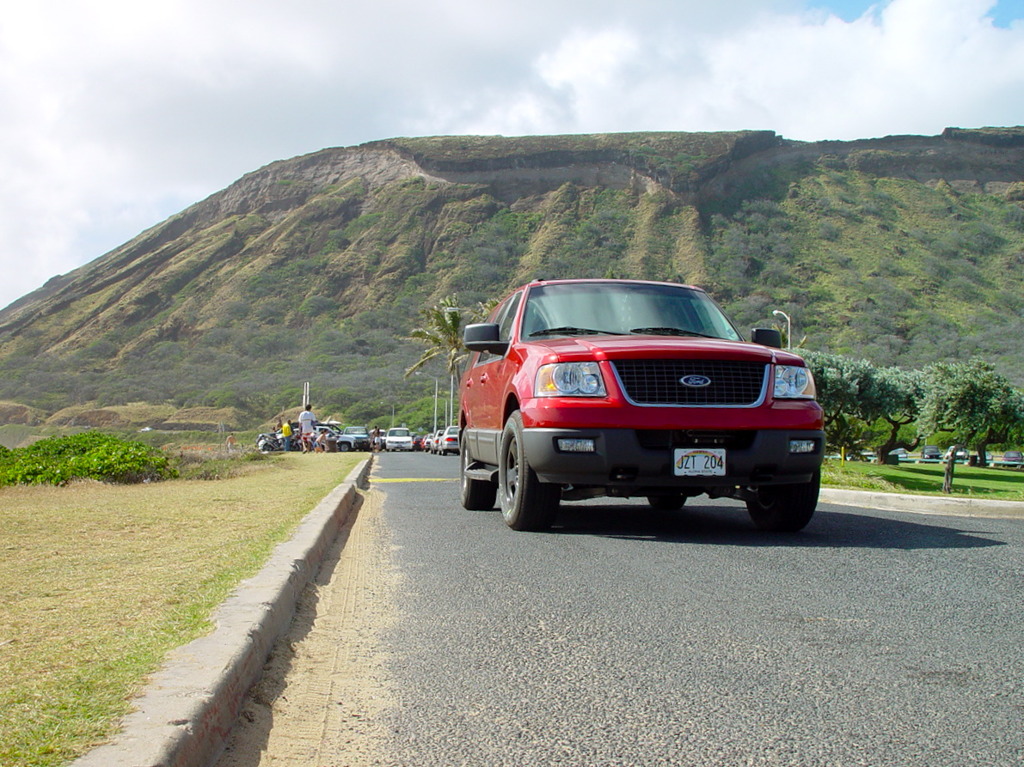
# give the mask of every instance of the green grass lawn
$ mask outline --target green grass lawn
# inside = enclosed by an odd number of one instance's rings
[[[241,463],[227,479],[182,479],[126,487],[84,481],[66,487],[24,486],[0,488],[0,708],[5,723],[0,728],[0,765],[7,767],[54,767],[68,762],[111,736],[133,697],[170,650],[210,631],[209,616],[239,582],[259,571],[276,544],[287,539],[304,516],[345,477],[366,454],[293,454]]]
[[[842,462],[834,460],[827,460],[823,469],[822,484],[828,487],[902,493],[943,495],[942,489],[945,466],[940,464],[906,464],[898,466],[889,466],[863,462]],[[1024,501],[1024,471],[1013,469],[989,468],[975,468],[959,464],[955,466],[952,497],[966,497],[1013,501]]]

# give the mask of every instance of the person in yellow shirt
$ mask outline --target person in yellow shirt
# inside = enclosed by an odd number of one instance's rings
[[[291,448],[292,428],[290,422],[286,421],[282,423],[279,418],[278,424],[278,428],[281,432],[284,451],[288,452]]]

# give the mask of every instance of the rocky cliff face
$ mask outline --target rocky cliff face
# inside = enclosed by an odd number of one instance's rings
[[[629,276],[699,282],[718,292],[744,323],[757,321],[770,303],[787,307],[831,349],[864,348],[880,329],[865,327],[860,338],[847,327],[830,328],[826,313],[849,318],[879,302],[877,280],[906,295],[884,309],[903,312],[882,335],[892,338],[891,360],[920,361],[923,351],[906,356],[925,317],[964,311],[966,294],[1004,323],[1021,319],[993,275],[1019,272],[1024,246],[1024,129],[947,130],[940,137],[899,136],[864,141],[804,143],[784,140],[772,132],[625,134],[541,137],[444,137],[390,140],[324,151],[267,165],[74,272],[59,277],[0,312],[0,396],[25,396],[16,371],[31,356],[58,368],[85,361],[98,380],[138,364],[197,370],[203,354],[247,371],[269,355],[304,360],[324,352],[337,363],[376,352],[374,333],[400,339],[416,321],[418,309],[452,293],[468,306],[533,276]],[[232,376],[227,372],[219,378],[197,374],[193,389],[219,386]],[[947,328],[956,338],[976,336],[976,328],[957,319]],[[914,295],[914,284],[935,284],[930,300]],[[85,386],[72,400],[94,396],[97,387]],[[144,386],[172,396],[176,388]],[[959,285],[959,297],[946,294],[949,284]]]

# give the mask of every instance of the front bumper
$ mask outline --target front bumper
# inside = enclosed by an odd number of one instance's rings
[[[523,434],[524,445],[530,464],[541,481],[575,486],[605,488],[610,495],[643,495],[647,491],[685,490],[689,488],[702,493],[707,488],[752,487],[810,482],[822,464],[824,453],[824,433],[819,430],[763,430],[716,435],[719,441],[702,446],[718,446],[725,451],[725,474],[721,476],[676,476],[673,467],[676,447],[701,446],[698,439],[696,445],[674,438],[672,431],[656,432],[628,429],[568,429],[526,428]],[[594,440],[594,452],[566,452],[558,448],[559,439]],[[809,453],[790,453],[790,440],[815,440],[815,450]]]

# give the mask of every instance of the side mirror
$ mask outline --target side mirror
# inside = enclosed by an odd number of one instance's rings
[[[781,334],[779,330],[772,328],[754,328],[751,332],[751,342],[774,348],[782,348],[782,343]]]
[[[495,323],[468,324],[464,329],[463,336],[464,345],[472,351],[487,352],[498,355],[504,355],[510,343],[499,339],[499,326]]]

